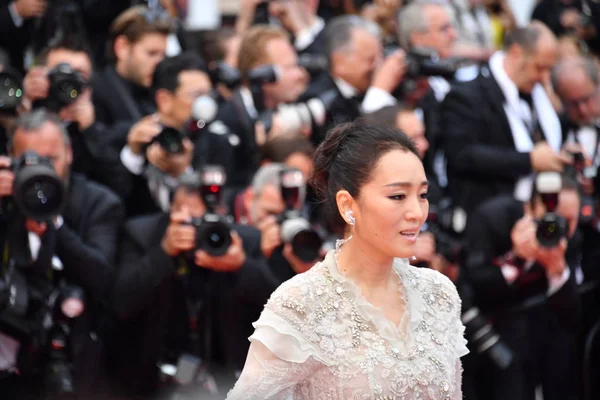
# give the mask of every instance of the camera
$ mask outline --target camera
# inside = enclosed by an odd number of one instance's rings
[[[275,113],[279,116],[285,125],[286,129],[291,132],[297,132],[303,127],[323,127],[329,119],[329,115],[332,107],[338,96],[338,92],[335,88],[324,92],[318,96],[309,100],[304,103],[289,104],[281,105],[276,112],[270,111],[266,111],[260,114],[258,120],[263,123],[266,133],[271,130]]]
[[[562,182],[560,174],[551,172],[546,172],[537,174],[536,181],[536,190],[545,206],[547,211],[537,222],[537,226],[536,237],[541,246],[547,248],[551,248],[557,246],[562,238],[567,237],[567,223],[564,218],[556,214],[556,208],[558,207],[559,195],[562,186]]]
[[[202,250],[214,257],[222,256],[226,254],[232,243],[230,224],[226,217],[220,215],[215,211],[222,204],[222,186],[225,184],[226,176],[223,168],[219,166],[208,165],[203,167],[200,173],[200,192],[207,209],[207,211],[201,218],[193,218],[191,223],[196,229],[196,250]]]
[[[293,253],[301,260],[305,262],[310,262],[318,259],[323,242],[322,238],[306,219],[302,218],[299,211],[303,203],[305,187],[304,178],[300,170],[293,168],[285,168],[280,171],[280,185],[281,195],[285,205],[285,212],[277,217],[277,221],[281,226],[281,237],[283,242],[291,245]]]
[[[184,150],[183,143],[183,139],[187,136],[183,132],[177,129],[170,127],[164,126],[160,133],[154,137],[151,143],[158,143],[162,149],[169,153],[182,153]]]
[[[453,79],[459,66],[459,60],[453,58],[441,59],[437,53],[433,50],[425,48],[413,48],[407,52],[405,60],[406,64],[406,78],[413,79],[421,77],[439,76],[449,80]],[[384,54],[386,57],[400,48],[393,46],[389,46],[384,49]]]
[[[232,90],[240,86],[241,81],[241,77],[239,71],[235,68],[222,61],[218,61],[214,67],[210,69],[209,74],[214,87],[215,86],[220,83],[224,85],[228,88]]]
[[[10,168],[14,173],[15,177],[13,185],[13,191],[12,200],[17,206],[23,215],[28,218],[38,221],[49,221],[61,214],[66,202],[67,191],[66,187],[61,178],[56,172],[49,158],[39,156],[36,152],[25,152],[20,158],[12,159]],[[4,204],[2,204],[5,213],[8,212]]]
[[[452,229],[454,208],[453,210],[452,201],[448,198],[443,198],[436,204],[431,203],[426,223],[421,227],[423,232],[428,231],[434,235],[436,243],[436,252],[444,257],[449,263],[456,264],[461,264],[465,258],[466,254],[466,247],[463,242],[456,238]]]
[[[484,355],[488,355],[495,366],[502,370],[506,369],[512,364],[514,357],[512,351],[501,339],[499,335],[494,329],[490,321],[486,318],[475,304],[474,299],[475,295],[473,289],[464,278],[458,278],[457,287],[462,303],[461,320],[465,327],[465,334],[472,348],[478,353]]]
[[[329,69],[329,63],[327,57],[323,55],[315,54],[311,54],[305,53],[298,56],[298,65],[303,68],[313,77],[325,72]]]
[[[88,84],[79,72],[73,69],[72,65],[65,63],[60,63],[48,73],[49,89],[49,93],[48,97],[44,102],[45,107],[54,112],[57,112],[64,107],[74,103],[79,97]]]
[[[25,363],[21,372],[35,376],[41,375],[47,400],[77,399],[72,373],[71,350],[70,342],[72,321],[81,315],[85,308],[84,292],[80,287],[69,285],[62,281],[56,286],[46,278],[42,279],[26,273],[24,269],[15,267],[13,262],[0,280],[0,327],[2,331],[18,339],[21,343],[22,352],[28,352]]]
[[[19,73],[10,69],[6,69],[0,72],[0,112],[10,115],[16,115],[17,109],[21,104],[24,92],[23,87],[23,78]]]

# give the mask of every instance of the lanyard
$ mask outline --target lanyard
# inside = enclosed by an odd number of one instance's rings
[[[600,163],[598,159],[599,153],[600,144],[599,141],[599,136],[600,132],[599,131],[598,126],[594,125],[593,128],[596,134],[595,143],[593,152],[591,160],[592,160],[592,167],[597,167]],[[575,130],[574,128],[572,131],[573,140],[578,144],[582,146],[578,136],[580,129]]]

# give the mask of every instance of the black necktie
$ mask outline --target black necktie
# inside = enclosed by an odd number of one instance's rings
[[[535,108],[533,104],[533,101],[531,93],[526,93],[519,91],[519,97],[528,105],[530,112],[531,118],[529,121],[522,119],[529,132],[532,139],[535,143],[543,139],[539,125],[539,121],[537,117],[537,113]]]

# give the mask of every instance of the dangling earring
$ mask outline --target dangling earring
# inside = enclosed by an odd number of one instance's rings
[[[342,239],[336,240],[335,247],[336,249],[336,253],[339,253],[341,249],[342,245],[343,245],[354,237],[352,233],[347,239]],[[346,221],[349,225],[353,226],[357,223],[353,215],[353,211],[349,210],[345,212]]]
[[[349,210],[345,212],[346,220],[346,221],[349,225],[354,226],[356,222],[356,221],[353,215],[353,211]]]

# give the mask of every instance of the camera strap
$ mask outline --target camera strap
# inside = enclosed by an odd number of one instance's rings
[[[600,154],[600,130],[597,125],[593,125],[593,129],[595,133],[595,142],[593,151],[591,159],[593,168],[597,168],[600,164],[600,160],[598,159]],[[579,132],[581,128],[576,129],[572,129],[572,134],[573,140],[583,148],[583,146],[579,138]]]

